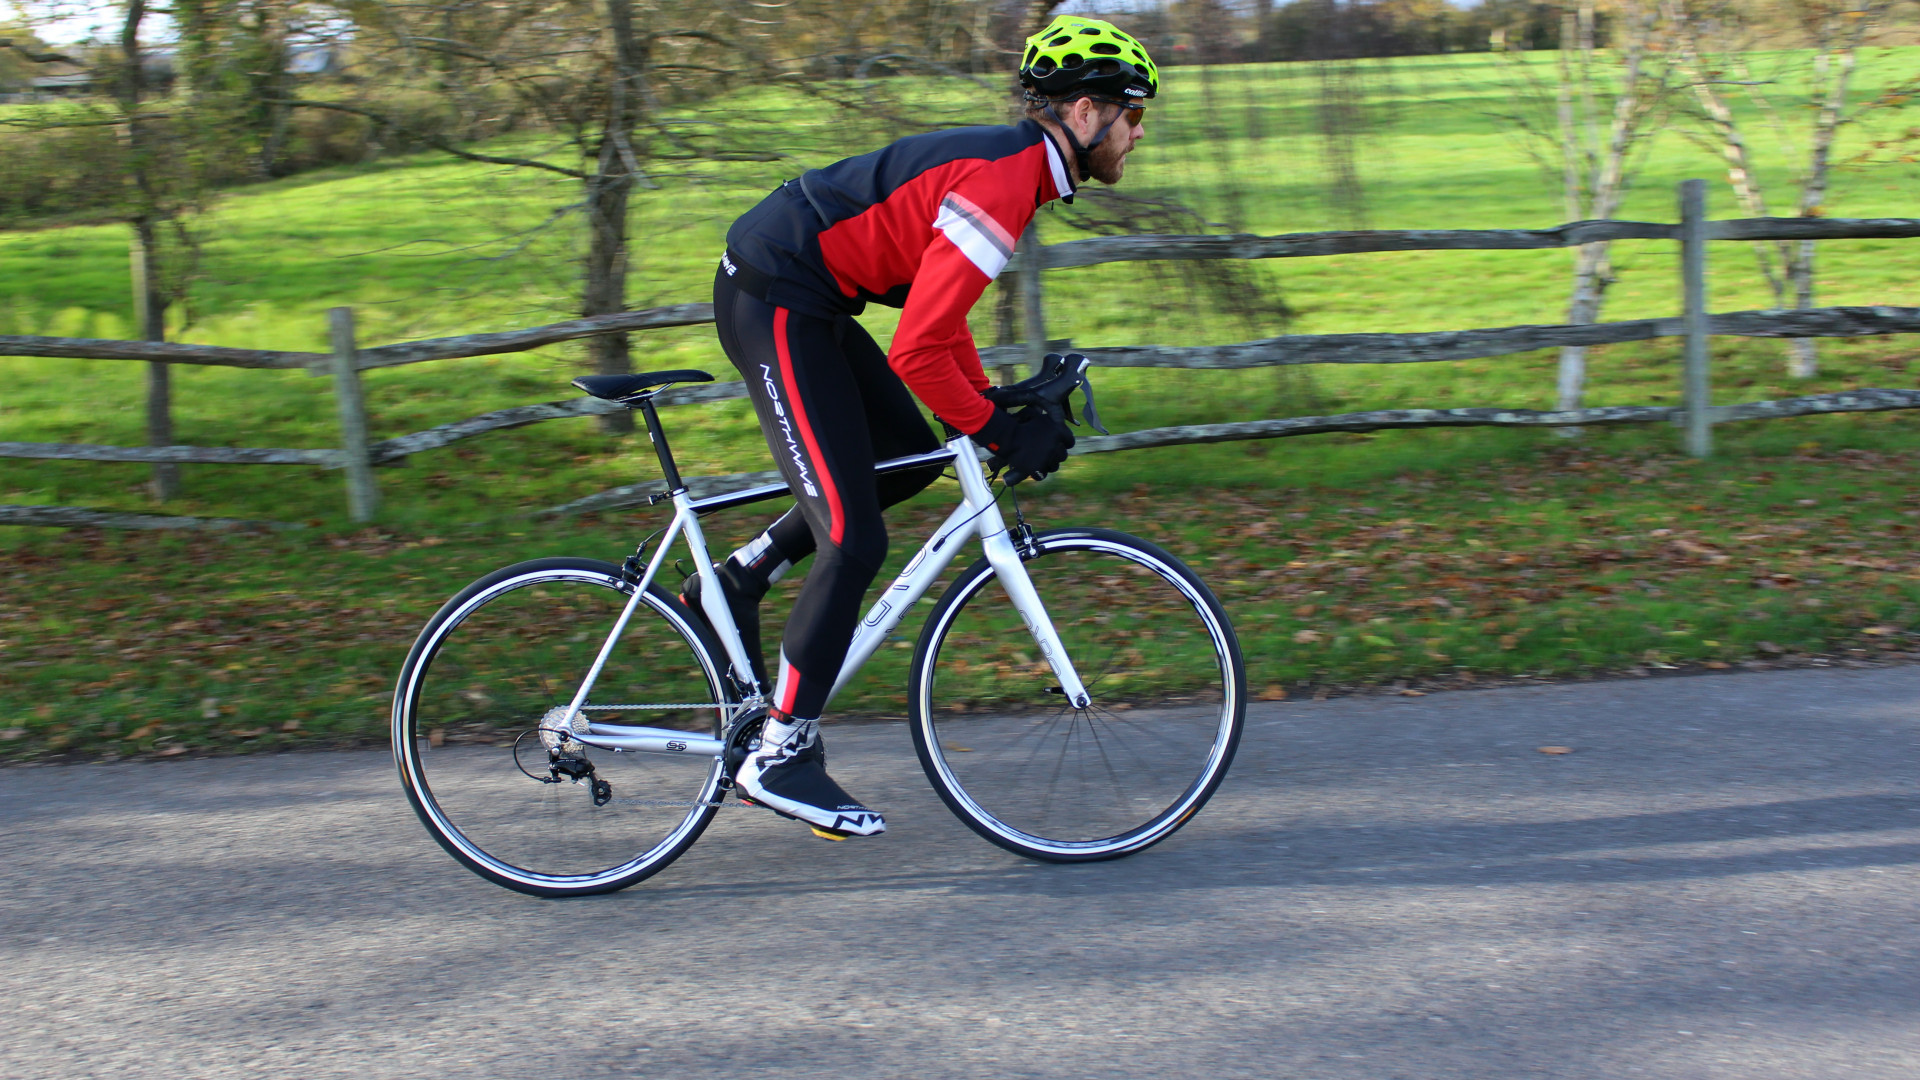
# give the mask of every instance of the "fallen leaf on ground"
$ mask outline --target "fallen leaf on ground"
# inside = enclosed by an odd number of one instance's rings
[[[184,746],[172,746],[157,752],[156,757],[169,757],[181,755],[187,753],[189,748]]]
[[[1899,632],[1897,628],[1889,626],[1873,626],[1862,629],[1862,633],[1869,636],[1888,636],[1896,634]]]
[[[1278,701],[1287,699],[1287,691],[1281,686],[1277,684],[1268,686],[1259,693],[1258,698],[1264,701]]]
[[[1319,631],[1309,630],[1299,630],[1293,636],[1293,642],[1301,644],[1308,644],[1316,642],[1320,640],[1322,636]]]
[[[1565,755],[1573,752],[1572,748],[1564,746],[1543,746],[1536,749],[1540,753],[1550,755]]]
[[[1403,689],[1398,692],[1400,696],[1413,697],[1426,696],[1426,692],[1410,688],[1408,689]]]

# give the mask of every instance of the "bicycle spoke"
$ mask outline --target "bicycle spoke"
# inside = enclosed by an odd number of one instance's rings
[[[1040,556],[1023,564],[1082,683],[1096,700],[1085,709],[1031,707],[1058,694],[1050,665],[1033,661],[1019,616],[1008,608],[984,565],[959,580],[927,626],[937,637],[915,672],[915,736],[930,778],[967,822],[996,843],[1042,858],[1101,857],[1146,845],[1178,827],[1223,774],[1241,723],[1243,677],[1237,651],[1221,652],[1232,634],[1215,602],[1197,603],[1204,592],[1170,556],[1115,533],[1078,543],[1047,541]],[[1097,603],[1099,615],[1072,617],[1088,603]]]
[[[444,846],[470,867],[508,887],[549,894],[623,887],[672,860],[703,829],[717,802],[716,758],[605,750],[584,746],[559,722],[589,668],[630,596],[615,567],[582,560],[541,560],[517,577],[511,567],[469,587],[470,600],[429,624],[403,678],[395,745],[434,747],[401,755],[409,793]],[[676,613],[677,603],[663,595],[642,602],[611,652],[591,695],[616,705],[587,707],[592,723],[648,727],[717,738],[727,706],[719,670],[708,647]]]

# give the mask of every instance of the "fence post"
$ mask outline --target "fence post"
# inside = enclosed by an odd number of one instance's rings
[[[1029,374],[1037,374],[1043,364],[1048,346],[1042,298],[1041,246],[1038,237],[1037,222],[1031,222],[1018,241],[1021,258],[1020,286],[1024,305],[1024,325],[1028,354]]]
[[[1706,181],[1694,178],[1680,184],[1681,248],[1685,340],[1683,368],[1683,405],[1685,412],[1685,450],[1689,455],[1703,459],[1711,454],[1711,388],[1709,374],[1709,315],[1706,288],[1707,248]]]
[[[336,307],[328,311],[331,348],[331,360],[345,456],[350,515],[358,523],[370,522],[377,512],[379,499],[370,459],[367,417],[358,365],[352,308]]]

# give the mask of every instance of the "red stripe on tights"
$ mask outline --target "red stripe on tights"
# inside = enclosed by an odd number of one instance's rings
[[[787,405],[799,425],[802,438],[813,464],[817,482],[823,492],[830,511],[832,543],[837,547],[842,544],[844,532],[844,512],[839,494],[828,472],[808,416],[802,405],[793,370],[788,338],[788,309],[776,307],[774,325],[776,349],[787,391]]]

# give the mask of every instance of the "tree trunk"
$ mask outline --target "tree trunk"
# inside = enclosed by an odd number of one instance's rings
[[[630,263],[627,217],[629,197],[640,169],[630,136],[640,119],[643,101],[643,71],[647,56],[645,44],[633,32],[631,0],[607,0],[608,21],[615,40],[615,77],[609,89],[608,111],[597,149],[595,170],[586,180],[585,208],[590,236],[583,293],[583,316],[610,314],[626,310],[626,286]],[[632,370],[629,336],[623,333],[598,336],[589,340],[589,356],[598,374],[625,374]],[[605,434],[622,435],[634,431],[631,412],[602,414],[599,425]]]
[[[1727,166],[1728,181],[1743,212],[1750,217],[1769,217],[1762,184],[1752,166],[1751,154],[1732,108],[1710,82],[1700,52],[1699,32],[1691,14],[1679,3],[1668,3],[1669,19],[1686,22],[1678,59],[1683,74],[1711,124]],[[1787,282],[1781,270],[1790,260],[1789,241],[1750,243],[1759,268],[1770,288],[1776,308],[1785,308]]]
[[[995,294],[995,344],[1002,346],[1017,344],[1020,339],[1018,335],[1017,310],[1019,305],[1018,286],[1018,275],[1001,274],[996,283]],[[999,385],[1010,385],[1021,380],[1018,365],[1004,364],[995,368]]]
[[[157,247],[157,196],[151,174],[153,149],[151,135],[137,115],[144,93],[143,57],[139,37],[145,13],[145,0],[130,0],[121,35],[123,69],[116,94],[125,120],[136,207],[131,219],[130,277],[137,330],[143,340],[164,341],[166,299],[157,279],[154,257]],[[169,365],[149,363],[146,426],[149,446],[165,446],[173,443]],[[178,496],[180,485],[178,465],[157,462],[153,468],[150,489],[155,500],[164,501]]]
[[[1584,217],[1595,220],[1609,219],[1616,212],[1627,182],[1627,158],[1646,116],[1642,100],[1643,63],[1647,51],[1650,14],[1644,10],[1622,13],[1627,26],[1622,52],[1623,69],[1604,148],[1590,144],[1588,167],[1597,171],[1590,173]],[[1580,246],[1576,260],[1575,284],[1569,307],[1569,323],[1583,324],[1597,321],[1611,280],[1608,242]],[[1582,408],[1586,372],[1586,348],[1570,347],[1561,351],[1557,381],[1558,409],[1567,410]],[[1580,57],[1579,83],[1583,100],[1590,102],[1594,76],[1591,71],[1593,43],[1592,7],[1584,4],[1577,20]],[[1597,105],[1583,105],[1590,131],[1596,131]],[[1562,132],[1563,141],[1578,137],[1572,132]]]
[[[1826,193],[1832,143],[1842,121],[1859,32],[1849,30],[1855,36],[1834,51],[1823,51],[1815,58],[1816,96],[1824,85],[1826,91],[1814,121],[1808,169],[1801,190],[1798,209],[1801,217],[1820,216]],[[1805,310],[1814,304],[1814,241],[1800,241],[1789,260],[1788,276],[1792,283],[1797,307]],[[1817,347],[1813,339],[1796,339],[1791,342],[1790,373],[1794,378],[1812,378],[1818,373]]]
[[[165,341],[164,317],[166,301],[156,286],[151,254],[154,249],[155,228],[150,220],[141,217],[132,223],[134,234],[130,248],[131,275],[136,329],[142,341]],[[170,364],[150,361],[147,374],[146,431],[148,446],[157,447],[171,446],[174,441],[171,413]],[[171,463],[156,463],[152,468],[150,492],[157,501],[165,501],[178,496],[180,488],[179,466]]]

